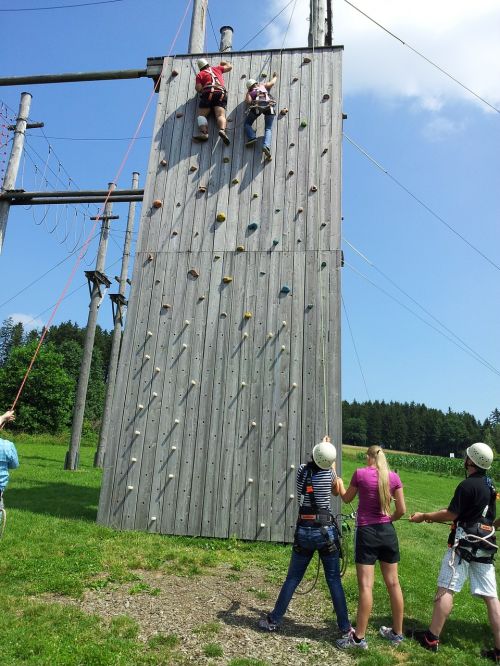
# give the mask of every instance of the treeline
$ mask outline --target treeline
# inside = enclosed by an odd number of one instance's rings
[[[500,411],[495,408],[483,423],[467,412],[454,412],[450,409],[445,413],[437,409],[429,408],[422,404],[377,401],[360,403],[355,401],[351,403],[344,401],[342,406],[343,420],[343,442],[362,446],[374,444],[378,444],[388,449],[424,454],[448,456],[451,452],[457,456],[461,455],[466,447],[477,441],[485,441],[500,453]]]
[[[11,428],[29,432],[42,432],[57,433],[71,425],[76,388],[82,355],[85,329],[69,321],[50,328],[23,390],[22,396],[16,408],[16,420]],[[2,322],[0,329],[0,409],[6,409],[12,404],[40,339],[41,332],[36,330],[25,331],[22,323],[14,323],[11,317]],[[111,345],[111,334],[97,325],[90,375],[84,421],[84,429],[98,430],[104,403],[106,377]]]

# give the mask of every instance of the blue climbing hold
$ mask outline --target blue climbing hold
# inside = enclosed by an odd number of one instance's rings
[[[286,294],[290,293],[291,289],[287,285],[283,285],[281,288],[280,293]]]
[[[279,243],[280,242],[276,239],[272,239],[274,240],[272,242],[273,246],[277,246]]]
[[[252,223],[250,223],[247,228],[249,231],[253,231],[257,229],[258,228],[258,224],[254,222]]]

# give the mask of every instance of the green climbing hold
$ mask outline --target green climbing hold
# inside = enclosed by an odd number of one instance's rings
[[[300,127],[305,128],[307,126],[307,122],[306,120],[302,120],[300,124]]]
[[[274,238],[272,242],[273,246],[277,246],[279,244],[279,240],[275,239]]]
[[[258,228],[258,224],[254,222],[248,225],[247,228],[250,231],[254,231]]]
[[[326,261],[322,261],[324,262],[321,262],[321,268],[325,268],[327,266],[327,262]]]

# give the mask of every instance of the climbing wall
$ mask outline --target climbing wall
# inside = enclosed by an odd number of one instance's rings
[[[295,469],[328,430],[339,450],[341,439],[340,362],[339,354],[341,135],[341,47],[229,54],[234,69],[226,75],[230,146],[223,145],[210,118],[210,141],[199,145],[191,140],[196,131],[195,56],[166,58],[161,82],[128,312],[114,399],[112,424],[97,521],[113,527],[164,533],[284,541],[291,541],[297,512]],[[272,162],[262,160],[262,137],[252,149],[244,146],[246,79],[268,80],[276,70],[279,81],[272,91],[278,102],[273,131]],[[263,117],[255,125],[260,138],[263,134]],[[219,64],[219,54],[209,54],[210,64]]]

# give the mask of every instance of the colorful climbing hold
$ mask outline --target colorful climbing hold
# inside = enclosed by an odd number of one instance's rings
[[[223,162],[225,163],[229,163],[230,162],[230,158],[226,156],[226,157],[223,158]]]
[[[162,308],[165,309],[170,309],[172,307],[171,304],[167,303],[163,303],[165,304],[162,304]]]
[[[191,172],[195,172],[197,170],[197,166],[193,165],[191,165],[189,171]]]
[[[226,219],[226,215],[222,212],[218,212],[216,218],[217,222],[224,222]]]
[[[179,72],[177,70],[173,69],[171,73],[171,77],[174,78],[179,75]]]
[[[318,189],[319,188],[315,185],[313,185],[310,187],[310,191],[312,192],[316,192]]]
[[[193,268],[188,271],[188,275],[192,276],[194,278],[198,278],[200,274],[199,273],[196,269]]]
[[[298,213],[302,213],[304,210],[304,208],[303,207],[299,207],[298,209]]]
[[[258,193],[253,193],[252,196],[253,199],[258,198],[259,194],[258,196]]]
[[[326,261],[322,261],[321,264],[321,268],[325,268],[327,266],[327,262]]]
[[[300,124],[300,127],[305,128],[307,126],[307,122],[306,120],[302,120]]]
[[[205,193],[207,191],[207,187],[205,186],[199,186],[198,191],[200,193]]]
[[[285,284],[281,287],[280,292],[281,293],[287,294],[290,293],[291,290],[289,286]]]
[[[274,238],[272,242],[273,246],[277,246],[279,244],[279,240],[275,239]]]
[[[168,163],[166,159],[162,159],[160,162],[161,166],[167,166]]]
[[[306,64],[310,63],[311,62],[311,58],[306,56],[303,59],[303,63]]]
[[[245,311],[244,314],[244,318],[247,320],[252,318],[252,312],[248,311]]]
[[[229,276],[225,276],[222,278],[222,282],[225,284],[228,284],[232,282],[233,280],[233,278]]]
[[[233,178],[231,182],[232,182],[233,186],[234,185],[239,183],[239,181],[237,178]]]
[[[247,228],[249,231],[253,231],[257,229],[258,228],[258,224],[254,222],[248,225]]]
[[[327,93],[326,92],[323,96],[323,101],[326,101],[330,99],[330,95]]]
[[[280,115],[283,116],[287,114],[288,112],[288,108],[285,107],[280,110]]]
[[[242,245],[238,245],[236,248],[237,251],[239,252],[243,252],[245,251],[245,247]]]
[[[294,175],[294,171],[293,170],[289,170],[288,175],[290,177]]]
[[[153,207],[156,208],[161,208],[163,204],[162,200],[158,199],[155,199],[152,204]]]

